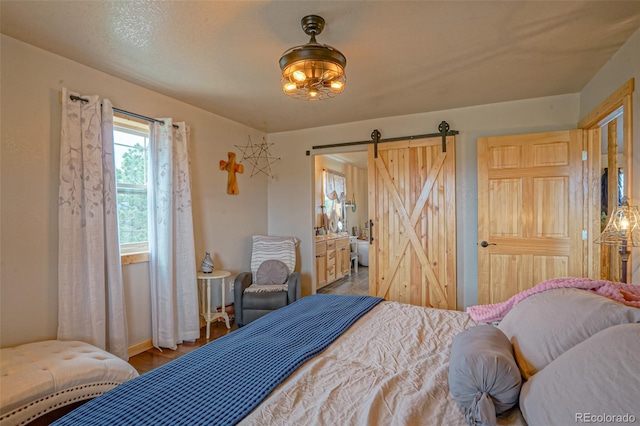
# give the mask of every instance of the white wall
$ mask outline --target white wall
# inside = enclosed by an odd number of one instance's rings
[[[245,145],[250,131],[253,141],[260,141],[263,133],[7,37],[1,36],[1,118],[2,129],[0,159],[0,346],[5,347],[25,342],[55,338],[57,326],[57,205],[60,117],[58,94],[62,87],[87,94],[98,94],[111,100],[116,107],[150,116],[167,117],[187,121],[191,127],[191,154],[196,257],[199,264],[205,250],[212,252],[216,266],[237,273],[249,268],[252,234],[294,235],[301,239],[299,267],[306,295],[311,292],[314,195],[314,155],[345,151],[350,149],[317,150],[306,156],[312,145],[367,140],[373,129],[381,130],[383,138],[435,132],[440,121],[445,120],[457,131],[456,195],[459,208],[457,217],[458,247],[458,308],[477,303],[477,222],[476,141],[477,137],[575,128],[577,121],[632,76],[640,86],[640,29],[627,42],[584,89],[581,93],[371,120],[269,135],[273,155],[282,158],[275,166],[275,178],[269,181],[262,175],[251,177],[249,170],[238,176],[240,191],[238,196],[226,196],[226,173],[218,170],[218,161],[227,158],[227,151],[239,152],[234,145]],[[130,344],[136,344],[150,337],[147,264],[138,264],[124,267],[130,330]],[[634,93],[634,201],[640,201],[640,89]],[[633,258],[634,283],[640,283],[640,257],[636,248]]]
[[[268,230],[270,234],[293,234],[301,239],[301,268],[304,291],[310,293],[313,270],[313,230],[314,188],[313,184],[314,164],[313,155],[347,151],[349,149],[314,150],[309,157],[304,154],[315,145],[367,140],[373,129],[378,129],[384,138],[404,136],[437,132],[437,127],[442,120],[446,120],[452,129],[461,132],[456,138],[456,193],[458,209],[457,214],[457,247],[458,308],[477,304],[477,182],[476,143],[478,137],[569,129],[577,126],[579,109],[579,94],[557,96],[486,105],[427,113],[378,119],[297,131],[269,134],[269,142],[274,144],[274,151],[281,159],[278,177],[268,183],[269,200]]]
[[[178,121],[185,121],[191,126],[190,154],[191,162],[196,259],[199,266],[206,249],[212,253],[216,267],[236,273],[249,269],[251,246],[250,235],[267,233],[267,179],[263,174],[250,178],[250,169],[238,177],[240,194],[236,196],[226,195],[227,173],[219,170],[219,161],[227,158],[227,151],[240,152],[233,145],[245,145],[250,131],[253,141],[261,141],[263,133],[160,94],[2,35],[1,40],[1,121],[2,125],[0,183],[1,232],[0,315],[0,346],[4,347],[32,341],[55,338],[57,331],[57,254],[58,250],[57,209],[59,169],[60,109],[58,94],[62,87],[85,94],[97,94],[111,100],[115,107],[152,117],[172,117]],[[151,338],[147,263],[124,266],[130,346]]]
[[[640,206],[640,29],[638,29],[583,89],[580,94],[580,118],[584,117],[616,90],[631,78],[635,78],[635,90],[632,97],[633,111],[632,125],[633,129],[633,174],[632,178],[633,186],[633,193],[631,197],[633,205]],[[634,248],[631,258],[632,282],[640,285],[640,248]]]

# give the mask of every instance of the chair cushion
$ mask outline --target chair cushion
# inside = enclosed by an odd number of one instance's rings
[[[288,291],[288,284],[279,284],[275,285],[265,284],[257,285],[259,284],[253,284],[248,287],[243,291],[246,293],[254,293],[275,292]]]
[[[243,309],[251,309],[274,310],[286,306],[288,301],[288,296],[287,291],[271,292],[252,292],[248,293],[245,291],[243,298]]]
[[[265,260],[260,266],[257,271],[257,277],[256,284],[261,285],[282,285],[287,281],[289,274],[287,266],[284,262],[277,260]]]

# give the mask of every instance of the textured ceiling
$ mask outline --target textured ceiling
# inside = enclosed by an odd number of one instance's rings
[[[640,25],[640,1],[341,1],[157,1],[0,1],[2,33],[233,120],[270,133],[385,117],[520,99],[579,92]],[[286,49],[309,41],[300,26],[300,19],[307,14],[319,14],[328,22],[318,41],[338,48],[347,58],[347,83],[344,92],[336,98],[315,102],[294,100],[281,93],[278,60]]]

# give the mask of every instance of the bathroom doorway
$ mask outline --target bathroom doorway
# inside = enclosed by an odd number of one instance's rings
[[[367,233],[368,227],[368,184],[367,155],[366,151],[355,152],[315,155],[315,172],[314,176],[315,184],[314,225],[318,233],[328,233],[343,232],[360,238],[368,237]],[[335,194],[333,188],[327,186],[327,179],[331,179],[335,176],[343,176],[345,180],[344,194]],[[323,219],[322,214],[328,216]]]
[[[312,221],[316,238],[315,290],[319,293],[350,294],[368,294],[368,182],[367,151],[320,154],[314,157],[314,208]],[[335,240],[337,244],[349,236],[347,249],[335,259],[331,258],[331,246],[328,241]],[[327,241],[327,256],[317,248],[326,246],[322,241]],[[340,260],[354,258],[353,260]]]

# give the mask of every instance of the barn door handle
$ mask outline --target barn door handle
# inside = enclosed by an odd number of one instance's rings
[[[494,243],[489,243],[486,241],[482,241],[480,244],[481,247],[485,248],[489,246],[490,245],[497,245]]]
[[[373,229],[374,224],[372,220],[369,220],[369,242],[370,246],[372,244],[374,239],[373,236],[372,227]]]

